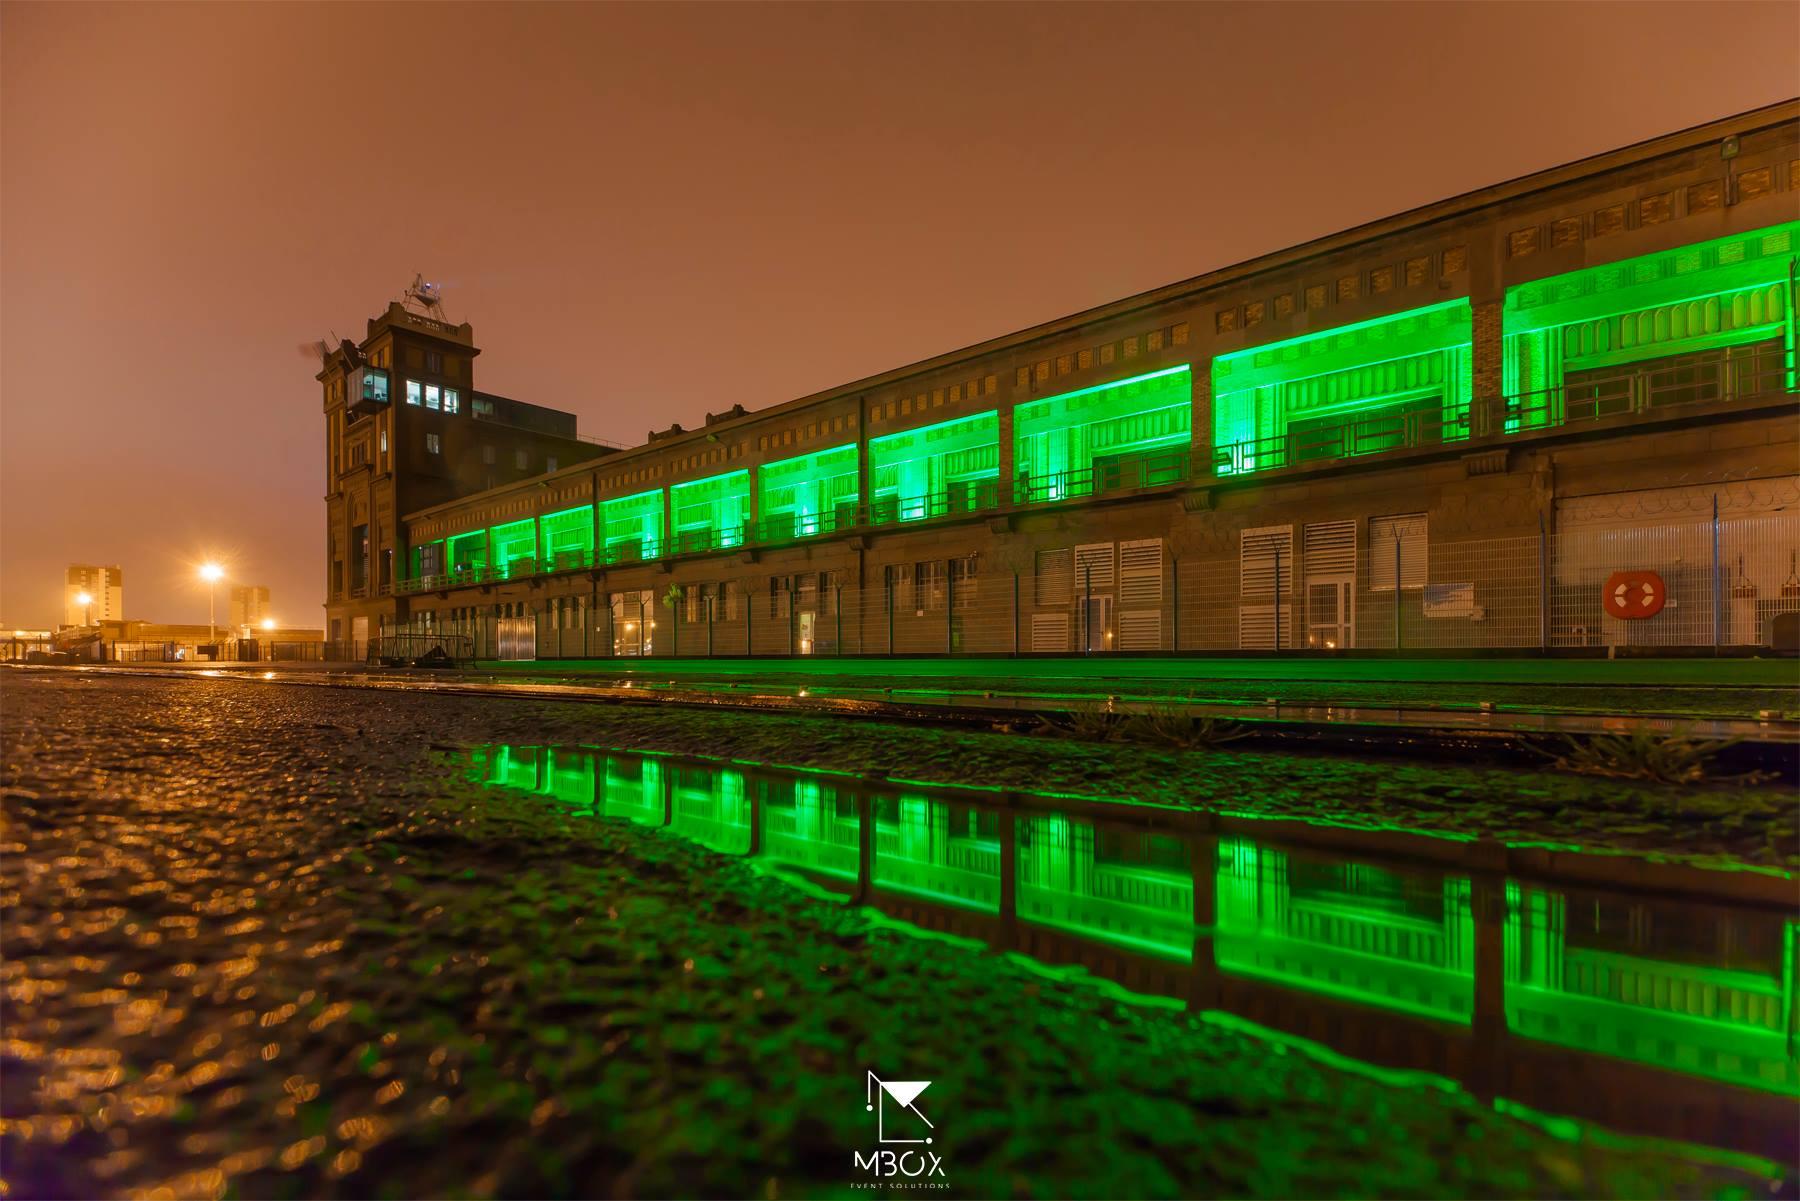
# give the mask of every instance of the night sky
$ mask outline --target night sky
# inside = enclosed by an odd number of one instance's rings
[[[648,429],[740,403],[762,407],[1437,199],[1800,92],[1800,6],[1707,4],[1423,6],[614,7],[9,4],[0,41],[0,624],[44,626],[60,619],[60,570],[69,561],[123,564],[130,617],[204,622],[207,602],[192,565],[214,553],[244,582],[267,583],[284,623],[322,624],[324,463],[320,393],[299,344],[362,327],[420,271],[442,282],[449,318],[474,323],[480,388],[577,411],[583,431],[637,443]]]

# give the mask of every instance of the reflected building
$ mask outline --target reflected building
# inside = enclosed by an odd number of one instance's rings
[[[496,747],[477,754],[475,776],[487,784],[549,797],[575,810],[661,827],[730,855],[753,855],[907,920],[982,937],[1054,962],[1074,962],[1141,991],[1185,994],[1191,1006],[1241,1013],[1367,1059],[1446,1073],[1478,1091],[1649,1131],[1765,1148],[1789,1131],[1800,1086],[1796,960],[1800,926],[1788,913],[1555,886],[1233,836],[1183,832],[1180,815],[1147,810],[1131,825],[1119,820],[1130,807],[1070,805],[1064,812],[996,806],[842,776],[564,748]]]

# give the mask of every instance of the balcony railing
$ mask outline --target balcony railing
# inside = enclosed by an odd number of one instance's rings
[[[1559,387],[1511,396],[1495,406],[1475,402],[1464,411],[1418,410],[1374,415],[1292,429],[1283,435],[1216,446],[1212,464],[1216,474],[1246,474],[1491,437],[1512,437],[1686,405],[1794,394],[1783,355],[1760,352],[1572,375]],[[845,504],[813,515],[779,514],[733,528],[683,531],[671,538],[619,541],[598,550],[578,548],[535,559],[522,557],[498,569],[475,563],[450,572],[394,582],[394,593],[416,593],[758,545],[775,545],[849,530],[976,514],[999,508],[998,480],[969,481],[929,495],[879,497],[866,506]],[[1185,447],[1102,460],[1085,469],[1015,480],[1014,504],[1027,505],[1121,493],[1188,482],[1194,478],[1190,451]]]
[[[867,524],[874,526],[925,520],[953,515],[975,513],[995,509],[999,503],[999,480],[990,478],[957,483],[941,491],[915,496],[893,495],[875,498],[868,507]]]
[[[1722,354],[1654,365],[1572,373],[1560,386],[1506,397],[1496,406],[1473,401],[1468,409],[1447,414],[1439,410],[1402,412],[1347,418],[1340,422],[1293,428],[1280,435],[1219,445],[1214,448],[1214,471],[1219,474],[1248,474],[1477,438],[1529,435],[1615,418],[1648,414],[1681,405],[1717,404],[1793,392],[1784,355],[1762,352],[1735,357]]]
[[[1020,476],[1014,483],[1015,504],[1050,503],[1069,499],[1131,492],[1147,488],[1184,483],[1190,478],[1191,454],[1187,447],[1143,452],[1097,460],[1090,467],[1038,476]]]

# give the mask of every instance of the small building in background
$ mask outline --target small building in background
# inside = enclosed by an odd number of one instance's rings
[[[233,585],[231,590],[229,614],[229,624],[235,630],[259,630],[265,619],[273,619],[270,607],[270,590],[266,585]]]
[[[104,621],[118,621],[124,619],[122,567],[81,564],[71,564],[66,568],[63,589],[63,626],[85,626]],[[89,598],[85,603],[81,599],[84,595]]]

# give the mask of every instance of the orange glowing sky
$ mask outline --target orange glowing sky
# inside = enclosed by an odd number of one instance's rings
[[[583,431],[635,443],[648,428],[741,403],[761,407],[1466,190],[1800,92],[1800,7],[1790,4],[929,6],[4,4],[0,20],[0,625],[44,625],[60,619],[60,569],[71,560],[124,565],[129,615],[172,622],[206,619],[192,563],[221,554],[239,581],[269,584],[284,622],[323,622],[323,424],[312,366],[295,347],[333,332],[351,336],[420,270],[443,282],[449,316],[474,323],[481,388],[577,411]]]

